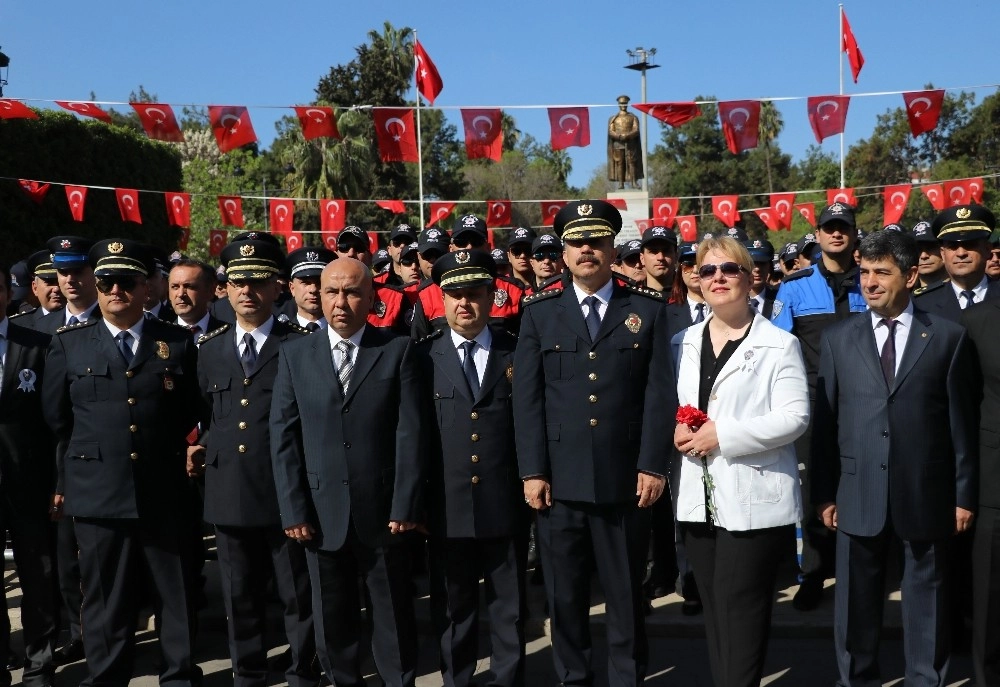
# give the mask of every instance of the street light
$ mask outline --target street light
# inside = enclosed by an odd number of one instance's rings
[[[644,105],[647,101],[646,90],[646,70],[660,67],[648,61],[658,52],[655,48],[646,49],[640,46],[632,50],[625,50],[631,62],[625,68],[641,72],[641,101]],[[641,134],[642,140],[642,157],[643,167],[642,190],[647,192],[648,188],[647,182],[649,173],[647,159],[647,148],[648,144],[647,131],[647,115],[644,111],[642,118]]]
[[[0,97],[3,97],[3,86],[6,86],[8,83],[7,79],[9,71],[9,66],[10,60],[9,56],[0,51]]]

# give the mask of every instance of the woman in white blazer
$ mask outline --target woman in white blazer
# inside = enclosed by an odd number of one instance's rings
[[[749,306],[751,258],[744,245],[731,238],[708,239],[699,245],[696,260],[704,296],[712,311],[710,318],[677,334],[673,342],[678,371],[678,404],[699,407],[710,419],[696,431],[683,423],[676,426],[674,443],[681,456],[675,514],[704,605],[710,666],[716,687],[759,686],[765,659],[777,569],[784,555],[794,553],[794,526],[803,514],[794,441],[806,430],[810,416],[805,368],[797,339],[760,316]]]

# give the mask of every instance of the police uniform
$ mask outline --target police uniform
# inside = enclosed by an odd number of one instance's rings
[[[518,478],[511,399],[515,337],[501,328],[488,326],[473,339],[480,358],[469,371],[476,373],[475,392],[465,373],[462,343],[467,340],[449,328],[438,330],[415,347],[429,416],[424,425],[435,429],[429,435],[427,504],[430,535],[432,607],[446,685],[470,685],[478,657],[479,579],[486,581],[491,641],[491,685],[524,685],[524,639],[521,606],[524,564],[514,538],[523,532],[525,520],[522,485]],[[490,255],[476,251],[460,251],[446,254],[435,263],[433,277],[442,289],[491,284],[496,272]]]
[[[25,260],[29,282],[36,278],[41,279],[47,283],[53,285],[57,284],[57,273],[52,263],[49,250],[42,250],[34,253]],[[39,320],[50,312],[40,306],[23,309],[11,316],[19,325],[35,329]]]
[[[777,295],[777,289],[772,287],[765,283],[763,290],[756,296],[750,295],[750,305],[766,319],[770,320],[772,316],[774,303]],[[772,263],[774,256],[774,249],[770,241],[760,239],[748,240],[743,242],[755,263]]]
[[[57,280],[57,270],[62,269],[74,269],[88,266],[88,253],[94,242],[90,239],[74,236],[57,236],[49,239],[46,244],[49,251],[52,278]],[[86,320],[96,312],[96,295],[94,302],[84,312],[74,315],[65,306],[36,319],[35,329],[53,336],[60,327]],[[41,268],[44,274],[48,274],[48,268],[42,263]]]
[[[664,422],[675,416],[676,390],[663,296],[644,288],[619,286],[611,277],[600,292],[609,295],[593,340],[574,284],[526,298],[521,329],[515,354],[513,392],[517,454],[521,479],[542,478],[551,484],[552,507],[538,512],[538,526],[552,628],[552,644],[558,680],[565,684],[590,684],[589,591],[590,561],[594,560],[606,599],[609,646],[609,684],[613,687],[642,684],[646,668],[647,655],[641,587],[649,527],[649,510],[637,508],[636,488],[639,471],[665,477],[669,452],[662,434]],[[602,201],[582,201],[567,204],[554,219],[563,241],[612,236],[620,230],[622,219],[616,208]]]
[[[390,233],[388,240],[391,241],[399,239],[406,241],[403,251],[408,246],[417,242],[417,232],[408,224],[402,223],[393,228]],[[386,284],[403,288],[404,284],[396,271],[396,265],[395,261],[390,261],[388,268],[374,277],[374,282]],[[400,253],[400,260],[404,254]]]
[[[274,317],[254,330],[265,333],[252,368],[241,364],[242,337],[237,326],[224,324],[199,339],[198,382],[211,414],[202,421],[207,430],[198,440],[205,449],[205,520],[215,526],[222,594],[228,620],[229,642],[235,684],[246,687],[267,685],[267,648],[264,635],[270,573],[273,569],[276,589],[283,605],[284,630],[290,647],[291,662],[285,673],[289,684],[301,686],[317,683],[310,668],[316,652],[311,610],[311,592],[303,547],[283,533],[271,465],[268,420],[279,349],[287,340],[300,338],[309,332],[296,324],[278,321]],[[284,258],[278,249],[260,240],[229,244],[220,255],[229,279],[258,281],[275,277]],[[318,258],[293,264],[292,276],[317,277],[325,265]]]
[[[73,517],[80,549],[83,637],[89,675],[82,685],[127,685],[132,673],[131,661],[136,627],[137,589],[144,566],[156,594],[154,610],[159,621],[161,660],[160,683],[186,687],[200,679],[200,671],[192,658],[192,626],[185,586],[185,565],[181,554],[184,526],[176,517],[176,503],[186,495],[186,436],[197,422],[201,400],[197,387],[197,350],[188,331],[173,324],[143,317],[141,310],[127,337],[112,334],[110,323],[95,317],[84,324],[62,328],[51,341],[42,393],[46,418],[58,441],[57,493],[65,495],[64,514]],[[128,239],[108,239],[97,242],[88,255],[97,277],[121,278],[145,276],[153,269],[152,258],[140,245]]]

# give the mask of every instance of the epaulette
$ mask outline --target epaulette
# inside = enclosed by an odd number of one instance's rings
[[[561,282],[563,279],[563,274],[557,274],[544,281],[537,287],[539,292],[546,289],[553,284]]]
[[[37,311],[38,308],[31,308],[30,310],[22,311],[16,313],[8,316],[8,319],[12,320],[25,315],[31,314]]]
[[[197,344],[200,345],[217,336],[223,333],[229,329],[231,325],[228,323],[223,323],[221,326],[200,336],[197,341]]]
[[[94,325],[101,319],[98,317],[90,317],[86,322],[78,322],[74,324],[61,326],[56,330],[56,334],[61,334],[65,332],[79,329]]]
[[[308,329],[300,325],[297,321],[293,321],[289,320],[284,323],[292,330],[300,334],[311,334],[312,332]]]
[[[157,322],[171,326],[180,329],[184,330],[189,332],[190,330],[186,326],[178,324],[177,322],[169,320],[164,320],[157,318],[155,318]]]
[[[663,293],[638,284],[628,284],[624,287],[631,292],[648,297],[661,302],[665,302],[665,297]]]
[[[815,268],[809,267],[797,271],[787,275],[783,278],[782,282],[784,283],[792,281],[812,275]]]
[[[445,329],[435,329],[430,333],[414,342],[416,344],[420,344],[424,342],[432,340],[439,337],[443,335]]]
[[[911,294],[915,297],[920,296],[942,287],[946,284],[950,282],[950,277],[933,284],[916,288]]]
[[[563,289],[559,288],[557,289],[553,289],[537,292],[523,298],[521,302],[522,307],[526,306],[539,301],[563,294]]]

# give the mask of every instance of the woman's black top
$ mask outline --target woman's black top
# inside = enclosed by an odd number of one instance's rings
[[[737,340],[730,340],[725,344],[718,357],[715,356],[708,325],[704,327],[700,361],[700,380],[698,402],[699,409],[706,413],[710,394],[720,371],[736,350],[749,334],[753,324],[752,320],[744,334]]]

